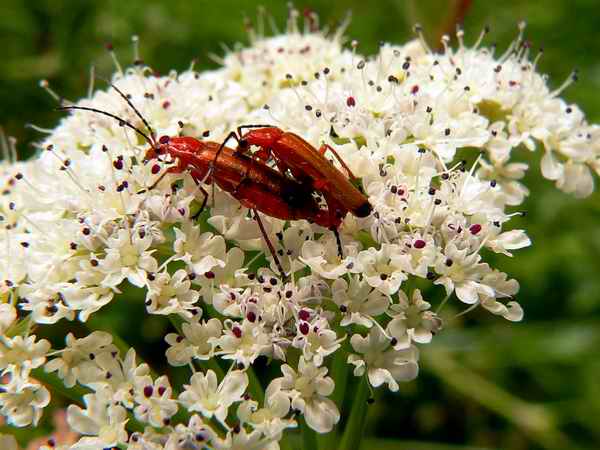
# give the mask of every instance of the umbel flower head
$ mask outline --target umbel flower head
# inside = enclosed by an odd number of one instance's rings
[[[582,111],[558,97],[573,78],[554,91],[531,59],[521,32],[502,56],[478,42],[467,47],[459,30],[457,48],[449,47],[445,36],[443,52],[432,52],[422,38],[401,45],[383,44],[371,58],[360,54],[355,42],[344,46],[341,29],[330,35],[317,29],[299,32],[293,10],[286,34],[266,38],[251,32],[251,45],[224,56],[221,69],[199,72],[188,70],[159,77],[141,63],[123,70],[119,64],[111,80],[138,110],[139,116],[112,87],[96,90],[73,105],[109,112],[122,120],[87,111],[73,111],[45,138],[35,159],[2,164],[1,242],[0,267],[0,367],[5,375],[0,396],[0,411],[13,426],[35,426],[50,400],[48,390],[31,377],[32,370],[42,367],[70,388],[78,384],[88,389],[80,404],[68,407],[68,424],[84,437],[73,448],[103,448],[120,445],[135,449],[189,448],[276,449],[285,431],[301,420],[320,433],[331,431],[340,418],[339,406],[330,398],[336,383],[326,366],[339,355],[348,369],[374,387],[386,386],[393,391],[417,376],[419,354],[442,328],[439,310],[449,299],[468,310],[479,307],[512,321],[520,321],[524,313],[515,299],[519,283],[485,261],[484,250],[507,255],[531,244],[524,230],[511,229],[509,222],[529,191],[520,181],[529,167],[517,159],[522,149],[542,151],[541,172],[560,189],[581,198],[593,192],[593,173],[600,170],[600,131],[586,121]],[[167,155],[148,160],[148,144],[133,128],[150,133],[141,116],[159,136],[186,136],[219,144],[237,125],[270,124],[300,136],[313,146],[331,145],[357,179],[374,210],[366,217],[345,216],[339,228],[339,243],[332,231],[305,220],[283,221],[262,213],[261,220],[286,275],[282,278],[253,214],[234,197],[190,170],[168,171],[178,160]],[[189,367],[189,381],[177,392],[166,374],[156,374],[130,350],[120,352],[110,333],[96,332],[80,337],[68,334],[65,348],[55,349],[32,333],[33,326],[60,326],[75,319],[84,322],[120,297],[129,284],[144,289],[147,314],[168,316],[176,328],[164,337],[169,346],[164,359],[171,365]],[[253,378],[252,366],[261,355],[281,367],[281,377],[266,381],[264,394]],[[406,289],[407,283],[419,279],[431,285],[429,291]],[[198,217],[204,187],[210,194],[205,212]],[[330,162],[345,172],[338,159]]]

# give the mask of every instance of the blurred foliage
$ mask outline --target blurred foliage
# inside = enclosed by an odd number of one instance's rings
[[[525,181],[533,193],[523,208],[529,215],[514,220],[516,228],[526,227],[535,245],[511,258],[489,255],[493,263],[522,282],[518,299],[526,310],[525,322],[513,325],[479,310],[449,322],[431,346],[422,348],[422,373],[417,381],[402,385],[399,394],[380,394],[369,413],[368,433],[381,439],[367,441],[362,448],[399,449],[591,449],[600,447],[600,428],[596,425],[600,412],[600,361],[597,350],[600,344],[600,194],[579,202],[561,193],[539,175],[539,153],[523,153],[517,157],[533,166]],[[32,154],[32,143],[42,138],[39,133],[23,127],[27,122],[52,129],[58,121],[53,100],[36,85],[44,77],[61,96],[73,99],[86,95],[91,63],[102,76],[112,73],[112,63],[103,45],[112,41],[122,62],[132,61],[130,39],[135,33],[140,36],[142,58],[159,72],[185,69],[195,57],[200,69],[215,67],[206,54],[223,52],[223,46],[245,41],[242,16],[255,14],[257,6],[263,5],[282,29],[287,12],[285,1],[154,1],[2,0],[0,8],[0,38],[3,53],[0,75],[0,122],[10,135],[18,137],[21,157]],[[550,75],[551,86],[558,86],[575,66],[580,69],[581,81],[563,94],[568,101],[579,103],[591,121],[600,122],[600,36],[598,0],[496,1],[473,1],[464,18],[467,42],[473,42],[486,23],[493,29],[486,43],[497,42],[501,50],[515,37],[518,20],[528,21],[527,36],[534,48],[542,46],[546,49],[539,68]],[[310,0],[296,5],[317,10],[324,25],[336,27],[350,9],[354,17],[346,35],[359,41],[362,53],[373,53],[380,40],[401,43],[411,36],[411,24],[422,22],[431,43],[444,30],[452,30],[457,0],[405,0],[368,2],[363,0]],[[167,321],[145,315],[142,302],[124,300],[108,306],[86,327],[113,330],[140,350],[141,356],[156,365],[165,363],[156,357],[164,352],[164,344],[160,338],[171,325]],[[47,431],[42,425],[36,430],[18,430],[17,434],[22,443]],[[87,332],[82,324],[73,324],[76,334]],[[59,344],[65,336],[48,336]]]

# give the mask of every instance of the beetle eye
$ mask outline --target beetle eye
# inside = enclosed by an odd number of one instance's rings
[[[166,144],[170,141],[170,137],[165,135],[164,135],[159,138],[159,143],[162,144]]]

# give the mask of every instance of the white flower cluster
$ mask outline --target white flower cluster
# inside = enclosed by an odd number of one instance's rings
[[[305,220],[286,222],[266,216],[262,218],[288,277],[281,280],[254,218],[232,196],[216,189],[208,217],[195,218],[202,196],[190,174],[168,174],[154,189],[148,189],[167,170],[164,161],[143,162],[149,145],[115,119],[79,110],[65,119],[46,138],[36,159],[1,165],[0,228],[0,368],[5,376],[0,395],[1,413],[15,426],[35,425],[50,400],[48,390],[30,377],[33,368],[57,374],[67,387],[86,386],[85,405],[68,407],[68,424],[84,437],[70,449],[89,449],[126,445],[132,449],[276,449],[285,429],[296,426],[297,414],[316,432],[330,432],[341,417],[337,405],[329,398],[335,386],[326,366],[335,353],[344,352],[350,370],[376,387],[386,384],[391,391],[418,375],[418,345],[429,343],[443,322],[418,289],[406,289],[406,283],[419,278],[441,286],[440,306],[453,294],[470,309],[478,306],[512,321],[520,321],[524,312],[514,298],[519,284],[483,261],[482,250],[506,254],[531,244],[524,231],[507,229],[511,207],[521,204],[529,191],[519,182],[528,166],[511,158],[522,148],[543,147],[542,174],[563,190],[581,197],[593,192],[592,171],[600,171],[600,127],[587,124],[581,111],[557,97],[564,87],[551,91],[528,57],[529,49],[520,36],[501,57],[477,45],[460,47],[435,54],[419,39],[402,46],[385,44],[369,59],[342,45],[341,33],[299,32],[292,21],[287,34],[253,40],[251,46],[227,55],[219,70],[156,76],[140,64],[115,74],[113,80],[160,135],[187,136],[219,142],[240,124],[269,123],[297,134],[315,146],[331,144],[358,178],[374,209],[369,218],[346,216],[340,228],[343,252],[340,256],[333,233]],[[167,376],[153,374],[147,364],[137,362],[133,348],[122,356],[107,332],[95,332],[79,339],[70,334],[63,349],[51,351],[50,343],[31,334],[32,327],[77,319],[84,322],[121,294],[127,283],[145,289],[147,313],[168,316],[181,327],[166,336],[168,363],[191,368],[191,376],[181,392],[175,392]],[[94,91],[76,104],[109,112],[143,128],[141,121],[113,89]],[[281,362],[281,377],[269,381],[263,400],[249,396],[249,370],[260,355]],[[225,374],[213,365],[218,360],[232,364]]]

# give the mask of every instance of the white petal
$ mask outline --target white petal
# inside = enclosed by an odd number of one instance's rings
[[[316,398],[306,404],[304,414],[306,421],[310,428],[320,433],[326,433],[332,430],[334,426],[340,419],[340,414],[334,402],[326,398]]]
[[[503,314],[504,318],[510,321],[517,322],[522,320],[524,316],[524,312],[521,306],[515,301],[507,302],[507,306],[508,310],[507,313]]]
[[[241,371],[233,371],[228,374],[222,382],[219,391],[222,397],[230,404],[241,399],[249,383],[247,374]]]
[[[541,171],[543,176],[548,179],[553,180],[557,180],[561,178],[563,174],[564,170],[564,166],[557,162],[552,151],[546,151],[541,161]]]

